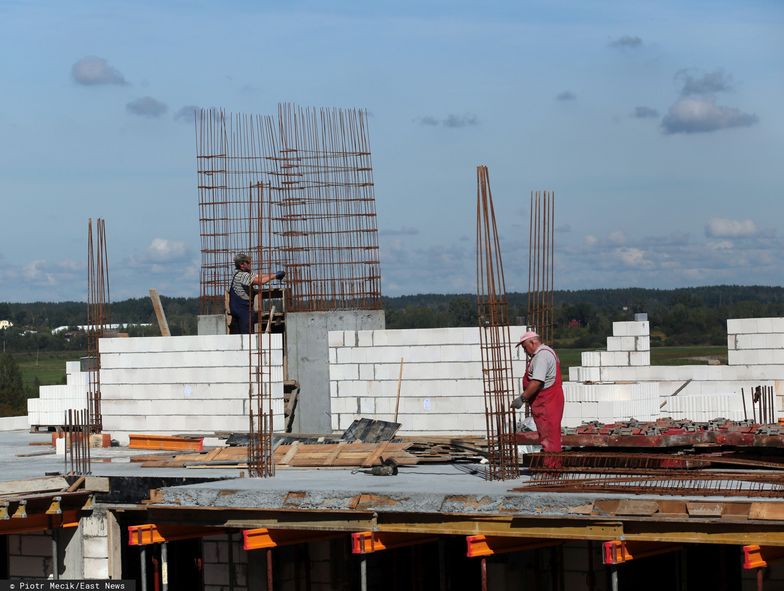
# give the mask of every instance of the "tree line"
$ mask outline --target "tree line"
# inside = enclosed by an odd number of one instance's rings
[[[646,312],[651,324],[652,345],[720,345],[726,343],[726,322],[727,318],[773,317],[784,316],[784,287],[724,285],[668,290],[634,288],[561,291],[554,292],[554,325],[555,345],[586,348],[601,347],[612,332],[612,321],[633,320],[635,313]],[[34,303],[0,303],[0,320],[10,320],[14,327],[0,331],[4,351],[84,350],[87,346],[84,333],[68,329],[57,335],[50,334],[53,327],[86,325],[86,304],[82,302],[38,302]],[[469,294],[419,294],[384,298],[387,327],[391,329],[477,326],[477,296]],[[152,336],[160,334],[150,298],[133,298],[111,303],[109,322],[150,324],[129,329],[131,336]],[[163,296],[162,301],[172,335],[196,334],[199,298],[172,298]],[[507,297],[510,324],[525,324],[529,297],[524,293],[509,293]]]

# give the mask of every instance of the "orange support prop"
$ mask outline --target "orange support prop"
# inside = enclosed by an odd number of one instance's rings
[[[603,564],[607,565],[620,564],[628,561],[679,550],[682,546],[678,544],[651,542],[636,542],[621,540],[613,540],[603,543]]]
[[[767,567],[769,562],[779,559],[784,557],[784,547],[751,545],[742,546],[744,555],[743,568],[749,570]]]
[[[129,545],[136,546],[155,544],[179,540],[197,538],[225,533],[225,529],[212,527],[200,527],[172,524],[142,524],[144,525],[128,526],[129,540]]]
[[[269,549],[281,546],[308,542],[337,537],[342,534],[338,533],[325,531],[303,530],[291,530],[260,528],[243,530],[243,546],[246,551],[264,549]]]
[[[466,537],[467,547],[467,557],[480,557],[498,554],[531,550],[547,547],[561,545],[562,541],[547,539],[525,538],[521,538],[502,536],[471,535]]]
[[[143,449],[173,451],[203,451],[203,437],[191,438],[165,435],[145,434],[129,434],[129,448],[136,449]]]
[[[357,532],[352,534],[352,554],[365,554],[394,548],[427,543],[438,540],[437,536],[389,532],[377,532],[365,531],[363,532]]]

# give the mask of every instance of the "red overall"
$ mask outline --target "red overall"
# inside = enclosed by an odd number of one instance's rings
[[[561,424],[564,408],[564,394],[562,386],[562,377],[559,358],[549,349],[540,349],[534,355],[541,353],[554,354],[556,362],[556,374],[554,383],[549,387],[539,390],[530,405],[532,416],[536,425],[540,443],[544,452],[562,452],[561,439]],[[529,361],[523,378],[523,390],[527,387],[531,380],[528,378],[531,361]],[[545,463],[550,467],[557,467],[557,461]]]

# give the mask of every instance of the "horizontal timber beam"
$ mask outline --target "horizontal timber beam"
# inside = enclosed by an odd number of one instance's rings
[[[720,518],[709,518],[685,520],[625,519],[600,519],[589,517],[530,518],[512,514],[477,515],[434,513],[375,512],[356,511],[237,509],[206,507],[147,506],[147,512],[153,522],[185,522],[196,525],[242,529],[260,528],[313,530],[337,532],[351,532],[366,531],[407,533],[425,535],[470,535],[503,536],[557,540],[592,540],[601,542],[616,540],[679,543],[700,543],[744,545],[784,546],[784,528],[775,523],[724,520]]]

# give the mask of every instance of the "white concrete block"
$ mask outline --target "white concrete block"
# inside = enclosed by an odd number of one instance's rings
[[[352,364],[330,365],[329,370],[330,376],[330,380],[342,381],[343,380],[355,380],[359,379],[359,368],[358,364]]]
[[[599,367],[601,364],[601,357],[600,352],[581,352],[581,367]]]
[[[635,366],[646,366],[650,365],[650,351],[640,351],[636,352],[629,352],[629,361],[630,365]]]
[[[570,366],[568,372],[568,377],[569,381],[573,382],[577,382],[582,381],[580,373],[582,368],[578,366]]]
[[[359,414],[361,411],[359,401],[362,400],[358,397],[342,397],[335,399],[331,399],[330,403],[331,407],[331,411],[333,415],[341,413],[354,413]]]
[[[624,321],[622,322],[613,322],[613,336],[647,336],[650,334],[649,323],[648,321]]]
[[[599,353],[600,357],[600,364],[602,367],[611,366],[629,366],[629,353],[622,351],[613,352],[607,351],[603,351]]]
[[[639,336],[635,338],[635,347],[636,351],[650,351],[650,336]]]
[[[358,330],[357,333],[357,345],[360,347],[373,347],[373,330]]]
[[[758,332],[756,319],[750,319],[727,319],[727,333],[731,334],[754,333]]]
[[[328,347],[342,347],[345,345],[344,338],[344,331],[328,331]]]
[[[607,351],[634,351],[636,347],[635,337],[631,336],[612,336],[607,338]]]
[[[602,380],[601,373],[601,367],[585,367],[581,369],[581,380],[584,382],[598,382]]]
[[[369,381],[374,380],[374,366],[371,364],[360,364],[359,369],[359,379],[362,380]]]
[[[362,398],[359,400],[360,406],[360,413],[364,416],[371,415],[375,414],[376,410],[376,398]]]

